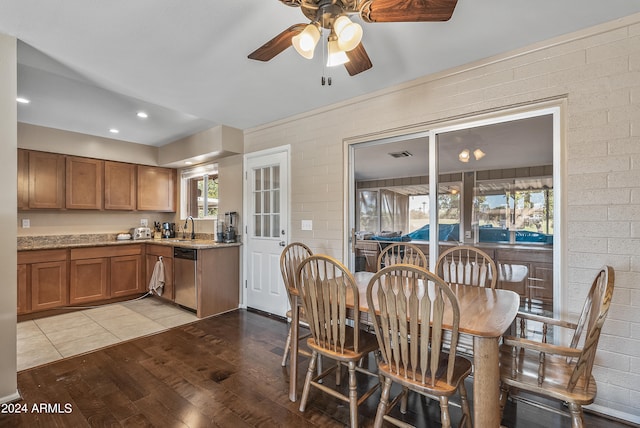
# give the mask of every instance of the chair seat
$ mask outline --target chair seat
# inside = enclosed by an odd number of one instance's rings
[[[589,377],[588,385],[585,390],[585,378],[579,380],[573,391],[569,392],[567,386],[576,365],[567,363],[566,357],[546,354],[545,361],[544,379],[542,384],[538,385],[539,352],[518,348],[517,371],[513,376],[513,359],[511,346],[501,345],[500,352],[501,378],[503,383],[513,387],[552,397],[559,400],[584,405],[591,404],[595,398],[597,389],[595,380],[593,376]]]
[[[311,337],[306,341],[309,347],[320,354],[328,356],[328,357],[342,362],[357,361],[369,353],[378,349],[378,343],[375,335],[362,330],[359,331],[359,348],[358,352],[354,352],[353,340],[354,334],[352,333],[353,327],[347,326],[346,338],[344,346],[344,354],[341,348],[332,351],[324,347],[317,345],[313,337]]]
[[[405,372],[402,368],[400,374],[395,373],[390,370],[389,364],[379,361],[378,366],[379,372],[386,377],[390,378],[395,382],[408,387],[415,391],[429,395],[450,396],[455,394],[460,383],[471,373],[472,367],[472,363],[467,359],[460,356],[456,356],[454,371],[451,384],[447,384],[446,377],[448,354],[443,351],[440,358],[440,363],[436,373],[435,385],[431,386],[430,372],[427,373],[427,378],[424,384],[420,372],[416,371],[414,380],[412,371]]]

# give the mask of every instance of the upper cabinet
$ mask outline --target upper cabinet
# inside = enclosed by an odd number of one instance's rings
[[[51,209],[60,209],[65,207],[65,157],[62,155],[42,152],[30,151],[28,154],[28,208]]]
[[[137,209],[143,211],[157,211],[176,212],[176,169],[164,168],[137,165],[137,181],[138,185],[137,200]]]
[[[29,201],[28,160],[28,151],[20,149],[18,149],[17,157],[18,161],[17,172],[18,170],[18,178],[17,176],[18,184],[17,194],[18,196],[18,210],[25,210],[29,208]]]
[[[98,210],[102,209],[103,203],[103,189],[104,161],[95,159],[68,156],[66,159],[66,209],[91,209]]]
[[[104,189],[104,208],[108,210],[135,210],[136,206],[136,165],[127,163],[106,161],[105,160],[104,179],[105,184]]]
[[[177,174],[175,169],[147,166],[89,158],[18,149],[18,210],[41,209],[123,210],[134,211],[176,212],[176,205]]]

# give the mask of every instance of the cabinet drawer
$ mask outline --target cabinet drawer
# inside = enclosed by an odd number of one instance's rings
[[[173,258],[173,247],[169,246],[161,245],[146,244],[146,254],[156,256],[160,256],[169,258]]]
[[[77,248],[71,250],[70,259],[73,260],[87,259],[109,257],[113,257],[133,255],[142,255],[142,245],[117,245],[115,246],[89,247],[87,248]]]
[[[498,249],[495,253],[495,258],[507,262],[507,261],[514,262],[520,262],[524,261],[533,263],[538,262],[549,263],[553,263],[553,251],[547,250],[538,250],[532,247],[531,250],[514,250]]]
[[[45,250],[23,251],[19,251],[17,255],[17,264],[27,264],[48,262],[57,261],[65,261],[67,258],[67,249],[57,249],[55,250]]]

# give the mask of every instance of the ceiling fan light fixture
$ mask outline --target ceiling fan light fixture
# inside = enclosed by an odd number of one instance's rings
[[[486,155],[481,149],[475,149],[473,153],[476,160],[480,160],[482,158]]]
[[[330,37],[328,43],[328,53],[327,66],[330,67],[341,65],[350,61],[344,50],[340,49],[337,38],[333,37],[334,38]]]
[[[335,20],[333,27],[338,39],[338,46],[344,51],[350,51],[357,47],[361,40],[363,35],[362,27],[358,24],[351,21],[346,15],[342,15]]]
[[[306,59],[312,59],[313,57],[315,48],[320,38],[320,32],[317,26],[313,23],[307,25],[302,32],[291,38],[292,44],[297,52]]]
[[[470,153],[468,149],[465,149],[461,151],[458,156],[459,161],[465,163],[469,162],[470,157]]]

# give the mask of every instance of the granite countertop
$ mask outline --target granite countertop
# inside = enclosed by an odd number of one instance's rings
[[[78,235],[58,235],[36,236],[22,236],[17,238],[17,251],[52,249],[76,248],[87,247],[140,244],[154,244],[175,247],[203,249],[211,249],[227,247],[240,246],[242,243],[218,243],[209,236],[202,236],[194,240],[177,238],[134,240],[116,240],[117,234],[80,234]]]

